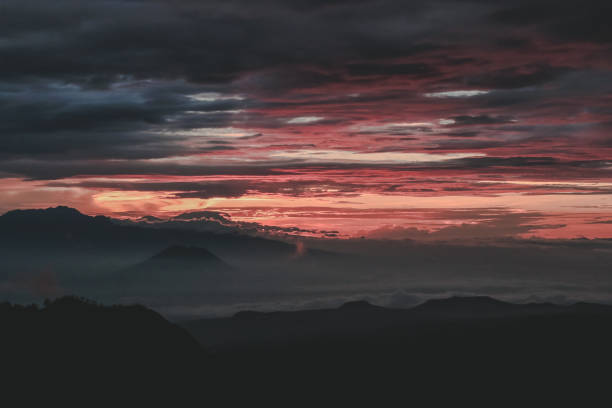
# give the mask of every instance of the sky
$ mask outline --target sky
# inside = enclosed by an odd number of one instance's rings
[[[147,0],[3,0],[0,13],[0,211],[68,205],[87,213],[121,218],[168,217],[195,210],[219,211],[236,221],[291,228],[298,233],[338,238],[445,239],[516,237],[569,238],[612,237],[612,25],[608,24],[612,9],[610,1],[484,0],[411,1],[367,0],[259,0]]]

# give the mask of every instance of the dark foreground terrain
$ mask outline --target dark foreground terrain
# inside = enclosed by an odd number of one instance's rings
[[[375,406],[402,405],[474,405],[553,406],[561,403],[582,406],[605,406],[612,368],[612,307],[585,303],[566,306],[547,304],[515,305],[484,297],[432,300],[411,309],[386,309],[363,302],[350,302],[337,309],[274,313],[242,312],[230,318],[193,321],[173,325],[156,313],[139,306],[102,306],[77,298],[65,296],[41,307],[0,304],[1,343],[3,358],[4,391],[17,392],[22,403],[38,397],[50,403],[76,401],[86,406],[101,401],[122,407],[129,400],[138,404],[166,402],[172,406],[219,406],[277,404],[292,406],[306,403],[316,406],[345,406],[368,402]]]

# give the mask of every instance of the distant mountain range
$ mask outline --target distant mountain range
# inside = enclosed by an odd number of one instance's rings
[[[297,251],[294,244],[269,239],[239,234],[234,231],[207,231],[170,225],[162,228],[155,224],[124,222],[101,216],[87,216],[72,208],[60,206],[56,208],[9,211],[0,217],[0,251],[6,257],[19,256],[13,264],[26,263],[33,269],[50,264],[56,264],[69,257],[71,267],[89,270],[93,267],[98,267],[101,262],[83,259],[83,264],[79,264],[79,259],[87,256],[98,257],[110,262],[121,255],[127,259],[119,259],[116,264],[134,263],[173,245],[186,246],[196,246],[207,249],[222,258],[227,259],[231,258],[233,264],[251,264],[255,261],[267,264],[291,261]],[[23,253],[38,254],[34,257],[24,258]],[[110,265],[105,271],[110,272],[117,268]],[[37,267],[36,260],[40,260]]]
[[[222,215],[209,211],[204,211],[181,214],[169,220],[160,220],[155,217],[145,217],[139,222],[113,219],[105,216],[88,216],[71,207],[60,206],[52,208],[42,209],[12,210],[0,216],[0,244],[6,248],[36,247],[41,245],[54,251],[67,250],[89,250],[96,249],[125,251],[129,249],[138,249],[149,248],[153,253],[173,245],[196,246],[206,248],[223,258],[249,262],[255,258],[259,261],[278,262],[294,259],[297,251],[296,245],[279,239],[272,239],[250,235],[235,228],[224,228],[227,221]],[[318,250],[307,250],[300,254],[329,255],[329,252]],[[202,227],[203,223],[212,227]]]
[[[308,310],[289,312],[266,312],[242,311],[229,318],[192,320],[180,324],[188,330],[205,346],[219,349],[252,346],[265,346],[312,341],[340,337],[348,339],[353,336],[375,336],[382,330],[386,332],[410,331],[433,322],[452,320],[459,321],[477,321],[489,319],[504,320],[534,317],[575,316],[604,315],[612,320],[612,306],[586,303],[578,303],[570,305],[557,305],[549,303],[537,303],[519,304],[509,303],[485,296],[455,297],[428,300],[417,306],[407,309],[392,309],[373,305],[365,301],[348,302],[335,309]]]
[[[298,286],[325,278],[336,277],[326,272],[334,268],[338,280],[345,281],[341,274],[350,271],[351,260],[345,256],[315,249],[299,248],[296,244],[237,233],[235,229],[226,231],[209,231],[187,226],[223,217],[207,211],[175,217],[177,222],[125,222],[101,216],[91,217],[69,207],[60,206],[54,208],[10,211],[0,217],[0,258],[4,262],[0,272],[0,296],[13,301],[26,302],[69,293],[79,293],[109,302],[137,300],[152,306],[163,299],[174,304],[184,301],[187,294],[193,302],[206,298],[227,299],[235,282],[241,284],[243,293],[257,286],[262,291],[275,291],[274,287],[282,284]]]
[[[0,241],[4,245],[13,246],[43,244],[58,247],[86,248],[95,245],[103,247],[120,247],[127,244],[133,246],[158,244],[166,247],[172,244],[202,244],[218,251],[227,251],[227,246],[231,246],[235,254],[237,247],[243,250],[285,252],[288,256],[296,252],[293,245],[273,240],[237,234],[236,231],[206,231],[182,228],[155,228],[155,224],[126,222],[102,216],[87,216],[75,209],[63,206],[53,208],[10,211],[0,216]]]
[[[116,220],[101,216],[87,216],[74,209],[61,206],[47,209],[10,211],[0,217],[0,298],[22,303],[76,293],[109,303],[136,301],[155,308],[174,319],[208,315],[228,315],[244,307],[262,310],[278,307],[296,308],[302,305],[335,305],[343,299],[360,296],[378,300],[384,305],[411,306],[427,298],[452,294],[501,296],[522,301],[544,299],[565,303],[576,300],[607,301],[612,281],[609,271],[612,260],[612,248],[607,241],[566,241],[542,245],[540,240],[521,245],[474,245],[454,243],[429,243],[331,239],[315,241],[285,241],[239,233],[235,225],[228,229],[212,230],[208,227],[229,224],[222,212],[202,211],[187,213],[165,220],[149,217],[137,222]],[[339,248],[337,253],[328,248]]]

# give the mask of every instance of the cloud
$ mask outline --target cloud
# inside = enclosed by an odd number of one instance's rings
[[[363,233],[367,237],[373,239],[405,239],[446,241],[451,240],[498,239],[502,237],[513,237],[531,233],[544,229],[556,229],[563,228],[565,224],[533,224],[543,215],[538,213],[502,213],[487,219],[483,219],[476,222],[464,223],[443,227],[436,230],[427,230],[414,227],[394,226],[388,225]]]
[[[222,126],[231,122],[234,110],[244,105],[244,101],[233,99],[194,99],[189,96],[199,87],[180,82],[127,81],[117,83],[110,89],[89,89],[79,85],[60,83],[39,82],[0,84],[0,131],[4,135],[0,145],[0,155],[14,156],[44,156],[60,154],[65,158],[71,156],[82,158],[139,158],[162,157],[193,152],[193,146],[188,143],[193,136],[183,133],[187,129],[210,129],[211,125]],[[210,137],[216,137],[215,133],[211,131]],[[211,150],[209,146],[201,150]]]
[[[173,216],[165,219],[161,219],[156,217],[142,217],[134,221],[126,220],[114,220],[120,224],[135,225],[156,228],[183,229],[221,233],[234,233],[277,238],[285,238],[290,239],[295,243],[296,249],[294,256],[299,257],[303,256],[307,251],[306,247],[304,242],[300,240],[294,241],[295,237],[321,237],[330,238],[335,237],[340,233],[334,230],[314,229],[310,229],[295,227],[286,227],[270,225],[265,225],[257,222],[239,221],[232,220],[230,214],[222,212],[204,210],[206,211],[193,211]]]
[[[385,64],[381,63],[377,64],[373,63],[353,63],[346,66],[347,73],[352,76],[364,77],[373,76],[382,76],[386,77],[391,76],[426,77],[438,75],[437,69],[429,65],[423,63],[405,64]]]
[[[453,116],[452,119],[454,125],[480,125],[499,124],[512,123],[516,122],[516,119],[506,116],[475,115],[462,115],[460,116]]]
[[[481,95],[485,95],[489,93],[489,90],[454,90],[450,91],[445,91],[426,93],[423,95],[429,98],[468,98]]]
[[[458,153],[440,154],[418,153],[380,152],[364,153],[351,151],[331,150],[301,150],[274,153],[271,157],[281,159],[293,159],[302,160],[313,163],[321,163],[338,161],[342,162],[351,163],[357,162],[368,163],[430,163],[461,159],[465,158],[482,156],[484,154],[476,153]]]
[[[612,10],[610,3],[603,0],[587,0],[578,7],[572,3],[562,3],[545,0],[532,2],[520,2],[505,7],[491,14],[491,19],[496,22],[516,26],[536,26],[550,36],[554,38],[565,40],[569,39],[586,41],[605,42],[612,40],[612,30],[607,23],[606,17]]]
[[[301,116],[303,117],[298,117],[292,118],[286,121],[287,124],[306,124],[311,123],[318,122],[324,119],[323,117],[315,116]]]
[[[59,0],[55,2],[4,0],[0,22],[0,176],[34,188],[27,193],[13,186],[5,189],[0,205],[56,202],[64,191],[76,195],[67,198],[92,208],[86,194],[153,190],[158,200],[205,200],[217,197],[244,199],[251,195],[276,195],[290,201],[296,197],[342,197],[379,194],[388,199],[403,194],[447,197],[457,194],[492,195],[521,191],[525,194],[561,193],[561,186],[507,185],[476,186],[478,180],[602,180],[610,178],[612,63],[608,1],[586,0],[578,6],[545,0],[488,2],[443,0],[402,2],[391,0],[326,1],[234,0],[189,1]],[[563,188],[563,194],[603,194],[607,192]],[[445,184],[445,179],[467,177],[472,183]],[[56,180],[56,186],[36,184],[35,180]],[[437,180],[413,186],[404,180]]]
[[[589,222],[592,224],[612,224],[612,220],[598,220],[596,221]]]
[[[287,181],[226,179],[222,181],[195,181],[191,182],[171,181],[152,182],[148,181],[128,182],[119,180],[115,181],[96,181],[48,182],[45,186],[55,188],[104,189],[115,191],[162,192],[167,192],[169,197],[184,198],[197,198],[204,199],[216,197],[240,197],[250,193],[255,194],[281,194],[287,196],[338,196],[363,190],[369,187],[365,184],[359,184],[347,182],[337,182],[329,179],[297,180]],[[189,213],[195,215],[201,213]]]
[[[494,89],[510,89],[530,87],[547,83],[557,79],[562,75],[571,71],[569,67],[562,66],[536,65],[523,65],[518,67],[504,68],[493,71],[475,74],[471,75],[466,78],[466,83],[472,86],[486,87]]]

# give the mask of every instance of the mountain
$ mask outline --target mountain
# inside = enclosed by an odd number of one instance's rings
[[[70,267],[75,270],[89,270],[116,258],[116,264],[124,263],[125,266],[171,245],[194,246],[204,247],[224,258],[231,257],[233,261],[249,265],[258,264],[266,265],[285,262],[292,259],[296,251],[295,245],[274,240],[238,234],[234,230],[230,233],[222,232],[200,231],[169,226],[158,228],[153,224],[127,223],[102,216],[87,216],[72,208],[60,206],[53,208],[9,211],[0,217],[0,253],[7,258],[16,257],[16,264],[28,263],[28,269],[34,269],[60,263],[70,258],[66,265],[61,265],[53,268],[60,270]],[[117,270],[116,266],[110,264],[106,271]],[[79,259],[89,255],[92,259]]]
[[[365,312],[380,311],[385,310],[385,308],[378,306],[372,304],[364,300],[360,300],[354,301],[347,302],[340,306],[338,310],[343,311],[361,312]]]
[[[22,303],[39,301],[46,296],[77,293],[111,303],[124,301],[126,296],[139,295],[136,299],[143,304],[157,307],[162,304],[180,311],[193,306],[231,301],[240,302],[252,302],[255,295],[261,297],[271,292],[287,293],[289,287],[301,291],[313,285],[320,287],[334,282],[343,286],[347,280],[357,281],[356,267],[363,271],[370,270],[363,260],[356,257],[299,247],[293,243],[242,234],[236,232],[222,233],[191,229],[186,226],[176,228],[164,222],[152,223],[125,222],[100,216],[92,217],[66,206],[46,209],[10,211],[0,217],[0,298]],[[175,253],[180,259],[165,251],[171,246],[204,248],[222,261],[200,251],[190,254],[185,252]],[[214,218],[214,213],[202,212],[194,214],[201,220]],[[225,262],[235,268],[230,272]],[[185,291],[192,294],[188,298]]]
[[[566,305],[562,305],[550,303],[536,303],[516,304],[502,301],[486,296],[476,296],[468,297],[454,296],[449,298],[435,299],[428,300],[423,303],[412,308],[411,311],[426,315],[457,318],[462,318],[505,317],[535,315],[576,314],[589,314],[612,313],[612,305],[607,305],[582,302]]]
[[[356,406],[364,393],[373,396],[374,404],[385,399],[424,402],[426,406],[454,406],[463,401],[472,406],[490,406],[503,398],[504,402],[513,401],[512,406],[521,406],[520,401],[541,401],[543,406],[566,399],[565,391],[575,392],[576,401],[607,392],[606,374],[612,362],[612,307],[600,305],[551,305],[544,307],[540,304],[512,304],[485,297],[457,297],[429,302],[411,309],[394,309],[378,308],[365,302],[352,302],[335,309],[283,312],[239,314],[231,318],[194,321],[181,324],[222,362],[225,374],[232,384],[254,384],[272,394],[277,387],[292,391],[293,395],[333,395]]]
[[[142,306],[102,306],[76,297],[64,297],[45,304],[45,308],[0,304],[0,347],[8,351],[3,361],[4,387],[8,393],[23,384],[37,393],[19,393],[20,402],[38,394],[46,400],[77,400],[81,403],[89,398],[125,401],[126,396],[142,403],[159,404],[161,395],[169,397],[168,406],[191,406],[205,401],[215,406],[242,406],[258,401],[278,401],[280,407],[298,398],[312,405],[325,401],[339,406],[356,405],[370,397],[375,402],[404,400],[428,406],[453,406],[465,402],[472,406],[506,405],[519,406],[528,400],[543,406],[557,405],[596,406],[609,392],[607,373],[612,362],[612,307],[584,304],[557,307],[555,311],[541,312],[538,305],[513,305],[482,297],[444,299],[413,309],[385,309],[362,301],[352,302],[335,309],[285,312],[238,314],[234,317],[182,323],[183,330]],[[452,314],[454,307],[467,307],[472,316]],[[507,305],[515,307],[518,313],[510,315],[505,312]],[[185,248],[170,251],[170,258]],[[188,252],[199,258],[197,250]]]
[[[231,275],[233,268],[211,252],[204,248],[192,246],[173,245],[163,250],[144,261],[123,270],[117,275],[117,283],[123,288],[129,287],[134,288],[145,288],[158,287],[163,290],[174,289],[189,289],[195,286],[227,284],[231,282]]]
[[[173,384],[182,386],[201,379],[193,373],[205,373],[210,359],[204,349],[183,329],[169,322],[157,313],[142,306],[103,306],[78,297],[69,296],[46,302],[44,307],[15,305],[7,303],[0,303],[0,348],[11,351],[3,356],[3,373],[9,378],[37,385],[35,389],[42,390],[46,398],[59,389],[67,399],[87,386],[93,393],[102,390],[116,390],[127,385],[126,391],[147,399],[152,385],[167,387]],[[25,394],[19,399],[31,396]],[[53,385],[53,389],[45,388]]]
[[[584,303],[569,305],[558,305],[546,303],[513,304],[485,296],[453,297],[441,299],[432,299],[412,308],[406,309],[392,309],[373,305],[366,301],[356,301],[348,302],[335,309],[328,309],[282,312],[270,312],[240,311],[230,318],[202,319],[180,323],[205,346],[217,348],[239,348],[247,345],[270,346],[288,342],[295,343],[334,338],[349,338],[353,336],[376,336],[381,332],[411,331],[426,326],[429,330],[434,323],[452,321],[468,324],[493,319],[517,319],[562,316],[584,316],[605,315],[612,318],[612,306]]]
[[[439,299],[430,299],[412,309],[414,311],[422,313],[432,313],[444,315],[460,316],[483,315],[497,315],[517,312],[521,309],[521,305],[504,302],[487,296],[480,296],[466,297],[454,296],[454,297]]]
[[[40,243],[57,247],[66,245],[83,246],[95,244],[120,247],[126,244],[131,245],[166,243],[165,247],[173,243],[188,243],[194,245],[198,243],[207,243],[206,247],[224,248],[226,244],[234,245],[240,243],[245,244],[243,250],[284,251],[288,257],[295,252],[295,246],[284,242],[238,234],[234,231],[230,233],[191,230],[184,228],[156,228],[154,223],[146,227],[138,223],[124,222],[103,216],[88,216],[73,208],[62,206],[52,208],[42,209],[12,210],[0,216],[0,242],[10,246],[32,245]]]
[[[85,236],[111,228],[112,224],[110,218],[102,216],[91,217],[81,213],[76,209],[64,206],[59,206],[54,208],[40,209],[12,210],[0,216],[0,224],[1,238],[14,241],[22,239],[35,240],[45,237],[54,237],[60,239],[69,239],[76,235]]]
[[[167,248],[150,258],[150,262],[166,262],[164,261],[172,262],[179,261],[183,262],[204,263],[219,265],[223,264],[227,267],[221,259],[206,249],[192,246],[187,246],[175,245]]]

